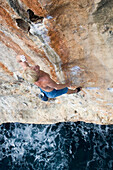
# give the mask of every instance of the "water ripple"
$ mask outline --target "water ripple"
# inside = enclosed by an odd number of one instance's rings
[[[11,170],[17,170],[15,169],[22,170],[60,170],[91,170],[96,169],[108,170],[113,169],[113,125],[108,126],[104,126],[91,124],[87,124],[83,122],[71,123],[60,123],[52,125],[40,125],[24,124],[16,123],[8,124],[4,124],[0,126],[0,145],[1,143],[0,152],[0,170],[10,169]]]

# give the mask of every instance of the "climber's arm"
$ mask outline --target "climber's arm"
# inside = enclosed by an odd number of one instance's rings
[[[17,62],[24,68],[22,69],[27,69],[25,68],[30,67],[28,63],[26,58],[24,57],[26,56],[21,55],[17,55],[16,60],[17,58]]]

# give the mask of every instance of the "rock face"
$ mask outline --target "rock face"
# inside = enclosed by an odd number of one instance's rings
[[[113,124],[113,79],[112,81],[113,73],[113,25],[113,0],[42,0],[1,0],[0,3],[0,111],[0,123],[11,122],[36,123],[41,123],[45,124],[66,121],[82,121],[103,124]],[[16,61],[16,54],[21,54],[25,55],[31,65],[38,64],[40,65],[41,69],[49,73],[53,79],[59,83],[63,83],[68,80],[72,82],[72,87],[79,86],[84,86],[83,90],[85,91],[85,97],[82,92],[79,94],[64,95],[46,103],[37,98],[37,94],[39,93],[39,89],[34,85],[19,80],[15,80],[14,75],[19,73],[18,71],[22,70]]]

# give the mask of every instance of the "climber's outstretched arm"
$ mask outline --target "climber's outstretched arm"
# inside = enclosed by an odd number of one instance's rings
[[[23,55],[17,55],[17,57],[16,58],[18,63],[22,66],[24,70],[28,67],[30,67],[25,56]]]

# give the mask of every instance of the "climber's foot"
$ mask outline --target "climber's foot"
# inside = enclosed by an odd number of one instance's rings
[[[79,93],[82,89],[82,87],[78,87],[75,89],[75,93]]]

